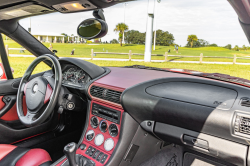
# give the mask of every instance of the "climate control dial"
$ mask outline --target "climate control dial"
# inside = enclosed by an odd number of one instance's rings
[[[106,120],[102,120],[100,123],[99,127],[102,132],[105,133],[108,129],[108,125]]]
[[[109,133],[112,137],[116,137],[118,134],[118,128],[115,124],[111,124],[109,127]]]
[[[98,118],[94,116],[93,116],[90,121],[90,123],[93,128],[97,128],[99,124]]]

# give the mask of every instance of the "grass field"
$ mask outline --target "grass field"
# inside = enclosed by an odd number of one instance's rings
[[[94,52],[107,52],[128,53],[130,49],[134,53],[144,53],[144,49],[145,49],[144,45],[135,45],[127,44],[121,47],[119,44],[102,44],[98,45],[76,44],[72,44],[53,43],[53,49],[58,50],[57,56],[62,57],[70,57],[71,50],[75,49],[75,53],[74,57],[82,57],[91,58],[91,49],[94,49]],[[213,56],[228,57],[233,57],[234,53],[239,57],[245,57],[250,56],[250,50],[246,51],[234,51],[219,47],[207,47],[195,48],[179,47],[179,52],[178,54],[174,51],[174,47],[168,46],[156,46],[156,50],[151,52],[154,54],[163,54],[169,50],[171,50],[170,55],[181,55],[197,56],[197,58],[185,58],[169,57],[168,60],[183,61],[198,61],[200,53],[203,53],[203,56]],[[128,55],[123,55],[97,54],[96,58],[117,58],[128,59]],[[234,59],[212,58],[203,58],[203,61],[222,62],[232,62]],[[10,40],[4,42],[11,48],[20,48],[20,45]],[[162,56],[152,56],[152,60],[162,60],[165,58]],[[138,55],[133,55],[131,59],[142,59],[145,57]],[[16,50],[10,50],[10,54],[21,54]],[[241,62],[250,63],[250,60],[244,60],[238,59],[237,62]],[[27,51],[24,53],[20,53],[28,55],[32,54]],[[44,43],[45,47],[49,47],[49,43]]]
[[[148,66],[162,68],[172,68],[187,69],[194,70],[211,73],[221,73],[243,78],[248,79],[250,80],[250,68],[249,66],[241,65],[230,65],[210,64],[198,64],[178,63],[165,62],[163,63],[156,63],[150,62],[152,63],[136,62],[130,62],[110,61],[89,61],[96,64],[100,66],[116,66],[118,67],[135,65],[135,64]],[[29,65],[35,58],[23,58],[11,57],[9,58],[11,67],[15,70],[14,75],[15,78],[23,76],[23,75],[25,71]],[[46,65],[41,63],[36,69],[34,72],[35,73],[47,70],[50,68]]]
[[[100,66],[126,66],[135,65],[135,64],[148,66],[162,68],[174,68],[195,70],[210,73],[221,73],[243,78],[250,80],[250,66],[240,65],[232,65],[210,64],[199,64],[177,63],[166,62],[162,63],[155,63],[133,62],[111,61],[89,61]],[[57,56],[64,57],[71,57],[70,52],[75,48],[75,53],[74,57],[90,57],[91,48],[96,52],[119,52],[125,53],[131,50],[135,53],[144,53],[144,45],[126,45],[121,47],[117,44],[102,44],[98,45],[76,44],[53,44],[53,49],[58,50]],[[225,49],[226,48],[214,47],[192,48],[180,47],[178,55],[182,55],[199,56],[201,52],[205,56],[211,56],[232,57],[235,53],[239,58],[239,56],[244,57],[250,56],[250,51],[236,51]],[[30,63],[35,59],[33,58],[25,58],[9,57],[11,67],[15,70],[14,75],[15,78],[22,76]],[[156,50],[151,53],[156,54],[163,54],[170,49],[171,49],[170,55],[177,55],[177,53],[173,51],[174,47],[156,46]],[[102,58],[128,58],[128,55],[99,55],[99,54],[95,57]],[[230,62],[234,61],[231,59],[227,59],[219,58],[221,59],[211,58],[204,58],[203,61],[211,61]],[[50,68],[44,64],[40,64],[33,73],[35,73],[47,70]],[[14,42],[9,40],[4,43],[8,44],[9,48],[20,48],[21,46]],[[198,62],[199,58],[180,58],[182,59],[175,58],[175,59],[184,61],[187,60],[194,60]],[[19,51],[10,50],[10,54],[19,54]],[[132,59],[143,59],[143,56],[133,56]],[[152,59],[164,59],[164,57],[154,56],[153,55]],[[245,62],[250,63],[250,60],[242,60],[238,59],[237,62]],[[45,43],[45,46],[48,47],[50,43]],[[30,54],[27,50],[24,54]],[[174,59],[174,58],[168,58],[170,59]]]

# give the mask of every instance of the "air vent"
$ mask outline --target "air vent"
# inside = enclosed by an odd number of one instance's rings
[[[237,113],[234,125],[234,133],[237,135],[245,136],[250,137],[250,117],[249,117],[242,115],[238,115]]]
[[[101,87],[96,86],[92,86],[90,90],[90,94],[95,97],[110,101],[116,103],[120,104],[120,100],[121,94],[122,92],[112,90],[103,88]]]
[[[248,98],[244,98],[242,99],[240,104],[242,105],[240,106],[249,107],[250,107],[250,99]]]

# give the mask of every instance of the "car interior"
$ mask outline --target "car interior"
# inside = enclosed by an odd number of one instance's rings
[[[178,166],[240,165],[245,166],[250,165],[250,154],[249,150],[250,140],[250,81],[242,79],[197,73],[190,71],[179,71],[141,66],[107,67],[98,66],[90,62],[73,58],[59,58],[20,25],[19,20],[27,17],[58,12],[64,14],[78,12],[93,11],[93,18],[85,20],[76,28],[79,35],[87,39],[100,38],[106,35],[108,29],[102,9],[124,2],[127,0],[0,0],[0,33],[8,36],[37,57],[26,70],[22,78],[13,78],[12,72],[4,46],[2,37],[0,34],[0,56],[7,80],[0,80],[0,165],[7,166],[26,166],[37,165],[44,166],[48,165],[59,166],[128,166]],[[249,41],[250,39],[250,2],[245,0],[228,0],[239,17],[239,21]],[[31,74],[40,61],[45,63],[52,69],[36,74]]]

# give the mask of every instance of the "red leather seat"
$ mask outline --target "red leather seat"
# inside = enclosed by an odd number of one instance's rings
[[[23,148],[12,145],[4,144],[0,144],[0,166],[49,166],[52,162],[51,158],[47,151],[46,151],[42,149],[31,149]]]

